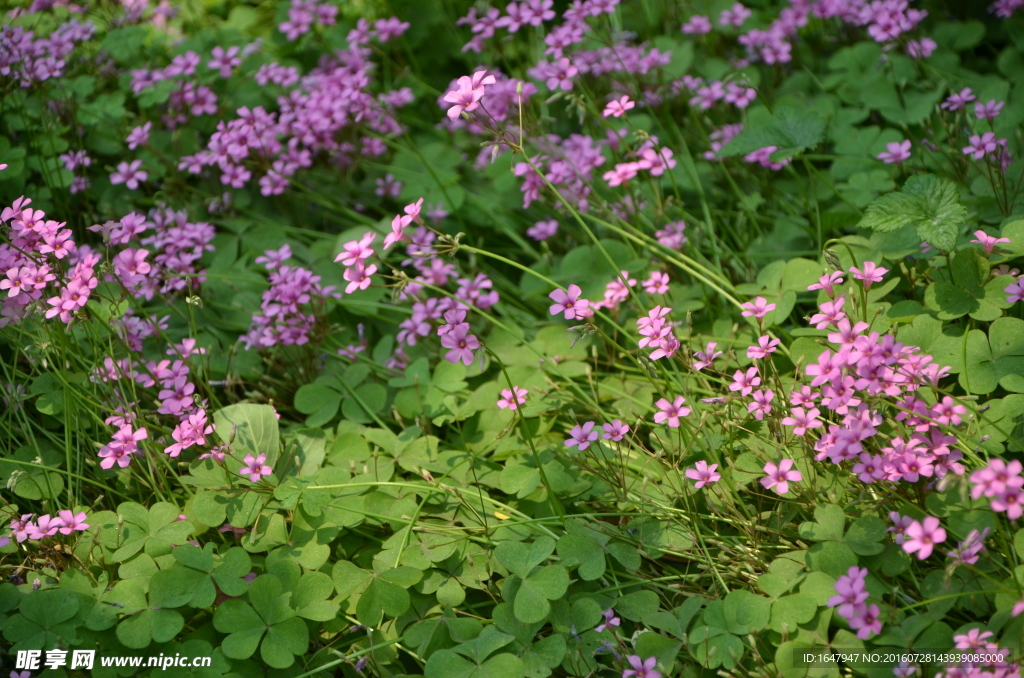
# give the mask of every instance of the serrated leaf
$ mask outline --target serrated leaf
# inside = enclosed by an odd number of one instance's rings
[[[791,156],[805,149],[814,147],[824,139],[826,123],[823,117],[814,110],[780,107],[769,122],[763,125],[746,129],[727,143],[718,153],[718,157],[729,157],[737,155],[745,155],[765,147],[774,146],[778,148],[777,153]]]

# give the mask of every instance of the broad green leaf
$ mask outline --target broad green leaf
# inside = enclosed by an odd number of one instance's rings
[[[808,148],[814,147],[824,139],[826,121],[820,114],[812,110],[780,107],[768,123],[746,129],[726,144],[718,153],[719,157],[728,157],[747,154],[766,147],[775,146],[779,149],[776,153],[788,157]]]
[[[723,610],[728,631],[738,635],[745,635],[763,628],[767,625],[770,619],[772,604],[770,599],[762,597],[741,589],[732,591],[725,597]]]
[[[217,435],[223,443],[230,443],[233,450],[267,454],[267,464],[274,467],[279,453],[279,427],[275,411],[272,406],[247,403],[240,403],[223,408],[214,412],[213,417]]]
[[[558,541],[557,551],[563,565],[567,567],[578,567],[577,571],[581,579],[588,581],[598,579],[604,574],[606,566],[605,556],[601,546],[595,540],[572,534],[563,535]]]
[[[494,557],[510,572],[523,579],[528,577],[533,568],[545,561],[554,551],[556,544],[554,540],[546,536],[541,536],[530,544],[514,541],[503,541],[494,549]]]

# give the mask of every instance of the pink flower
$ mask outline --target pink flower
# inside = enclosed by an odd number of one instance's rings
[[[580,299],[581,289],[576,284],[570,284],[566,290],[556,289],[548,295],[555,303],[549,307],[550,315],[556,315],[563,312],[565,319],[572,320],[582,316],[585,312],[589,310],[589,302],[584,299]]]
[[[618,627],[621,623],[621,619],[616,616],[613,609],[603,610],[602,614],[604,618],[604,622],[595,627],[595,632],[600,633],[609,627]]]
[[[970,242],[984,245],[985,255],[991,255],[997,244],[1007,244],[1012,241],[1008,238],[1000,238],[989,235],[982,230],[978,230],[974,232],[975,238],[970,241]]]
[[[761,421],[768,414],[770,414],[772,408],[770,404],[774,397],[774,392],[770,389],[759,389],[752,394],[753,402],[748,404],[748,413],[753,413],[756,420]]]
[[[912,156],[910,151],[912,143],[908,140],[904,140],[900,142],[891,142],[886,145],[887,150],[875,156],[887,164],[901,164]]]
[[[928,516],[923,522],[913,521],[905,531],[906,539],[902,545],[903,550],[908,553],[917,553],[918,560],[924,560],[930,556],[936,544],[944,542],[947,536],[945,530],[941,527],[939,518]]]
[[[742,26],[746,19],[750,17],[752,12],[743,5],[737,2],[731,8],[724,11],[720,14],[719,20],[722,25],[730,25],[738,28]]]
[[[873,283],[881,282],[884,276],[889,270],[879,266],[873,262],[868,261],[863,264],[863,271],[854,266],[849,269],[854,278],[863,281],[864,288],[869,290]]]
[[[444,358],[449,362],[455,364],[461,361],[464,365],[468,366],[472,364],[475,356],[473,351],[481,347],[478,338],[474,335],[469,333],[469,325],[465,323],[460,323],[441,337],[441,346],[450,349]]]
[[[70,510],[62,510],[58,512],[58,518],[63,525],[58,529],[62,534],[69,535],[76,531],[85,531],[91,526],[86,522],[88,518],[86,512],[81,512],[75,513]]]
[[[768,303],[766,299],[759,296],[752,302],[747,302],[741,305],[743,310],[741,315],[744,317],[754,317],[758,319],[762,318],[769,312],[775,310],[776,304]]]
[[[396,243],[405,238],[405,229],[412,223],[413,219],[410,215],[396,215],[392,221],[392,232],[388,234],[383,242],[383,250],[386,251]],[[340,258],[344,253],[338,255]]]
[[[772,489],[780,495],[788,493],[790,482],[798,482],[803,480],[802,475],[799,470],[793,469],[794,461],[787,458],[780,461],[778,465],[770,462],[763,467],[767,477],[761,479],[761,484],[767,489]]]
[[[889,512],[889,518],[893,521],[893,526],[888,528],[887,532],[894,532],[894,542],[898,545],[902,545],[906,539],[906,531],[914,522],[910,516],[903,516],[896,512]]]
[[[377,266],[372,264],[366,267],[361,261],[354,266],[344,270],[343,277],[348,283],[345,289],[345,294],[350,294],[358,290],[365,290],[371,285],[372,281],[371,277],[377,270]]]
[[[838,607],[838,614],[847,619],[862,615],[867,608],[865,603],[869,596],[866,586],[867,568],[850,567],[847,574],[839,577],[834,586],[836,594],[829,599],[827,603],[828,607]]]
[[[758,371],[756,367],[750,367],[745,373],[741,370],[737,370],[733,376],[733,381],[729,387],[731,391],[739,391],[742,396],[748,396],[753,390],[753,388],[761,384],[761,379],[758,375]]]
[[[709,18],[702,15],[694,15],[689,21],[681,26],[681,30],[684,34],[703,35],[711,32],[713,28]]]
[[[706,461],[701,460],[696,462],[695,467],[686,470],[685,474],[687,478],[695,481],[695,488],[700,489],[709,483],[716,482],[721,479],[721,474],[716,471],[718,465],[714,464],[708,465]]]
[[[676,428],[680,426],[680,418],[688,416],[691,412],[691,408],[685,405],[686,399],[682,396],[677,396],[671,404],[666,398],[659,399],[655,404],[660,411],[654,414],[654,421],[657,423],[667,423],[668,427]]]
[[[110,182],[115,185],[124,183],[128,189],[133,190],[137,189],[140,182],[146,181],[148,177],[148,173],[140,169],[142,161],[137,159],[130,162],[122,162],[118,164],[115,172],[110,175]]]
[[[625,424],[620,420],[616,419],[602,425],[603,432],[601,435],[602,439],[617,442],[622,440],[625,435],[629,433],[629,426]]]
[[[985,119],[991,122],[999,115],[1006,102],[991,100],[986,103],[981,103],[975,104],[975,114],[977,119]]]
[[[724,353],[721,351],[716,351],[717,342],[708,342],[704,351],[695,351],[693,355],[697,359],[693,364],[693,369],[698,371],[713,364],[713,361]]]
[[[673,169],[677,163],[673,158],[674,153],[671,149],[662,147],[658,149],[650,148],[645,149],[640,153],[641,159],[635,164],[639,169],[648,170],[652,176],[660,176],[664,173],[666,169]]]
[[[638,162],[630,162],[616,164],[614,169],[603,174],[602,177],[611,187],[615,187],[624,184],[634,177],[641,168]]]
[[[1000,145],[1006,140],[996,139],[994,132],[986,132],[981,135],[972,135],[969,139],[970,144],[962,149],[964,154],[971,156],[975,159],[982,159],[988,154],[995,153]]]
[[[750,346],[747,350],[747,357],[751,359],[763,359],[774,353],[781,342],[779,339],[772,339],[769,335],[759,337],[757,346]]]
[[[863,613],[849,620],[850,627],[857,632],[857,637],[863,640],[869,639],[872,635],[881,633],[882,625],[880,618],[880,608],[876,605],[872,604],[867,606]]]
[[[250,454],[246,455],[243,460],[246,465],[239,469],[239,473],[243,475],[248,475],[251,482],[258,482],[264,476],[268,476],[272,474],[272,468],[265,464],[267,457],[267,453],[261,453],[257,456]]]
[[[650,657],[643,661],[638,655],[629,655],[627,660],[632,668],[624,670],[622,674],[622,678],[661,678],[661,673],[655,670],[657,663],[657,657]]]
[[[666,272],[653,271],[649,279],[645,280],[642,284],[645,290],[649,294],[665,294],[669,292],[669,276]]]
[[[618,99],[613,100],[608,103],[602,113],[603,117],[622,117],[629,110],[635,108],[635,102],[631,101],[627,95],[623,95]]]
[[[126,140],[128,145],[129,150],[134,150],[138,147],[148,143],[150,131],[152,126],[152,122],[146,122],[144,125],[133,128]]]
[[[533,239],[537,241],[544,241],[554,236],[558,230],[558,222],[552,218],[552,220],[535,222],[535,225],[527,229],[526,234]]]
[[[591,443],[597,441],[599,436],[598,431],[594,430],[595,426],[594,422],[585,422],[584,424],[573,427],[570,432],[570,437],[563,442],[568,447],[577,447],[579,451],[583,451],[589,447]]]
[[[530,392],[527,390],[514,385],[512,389],[505,389],[501,391],[501,397],[497,402],[497,406],[501,409],[506,409],[517,410],[519,405],[525,404],[526,400],[526,395]]]
[[[834,298],[834,286],[844,282],[843,273],[839,271],[823,274],[818,282],[809,285],[807,289],[811,291],[823,289],[830,298]]]
[[[457,81],[458,89],[447,92],[442,99],[455,105],[448,109],[447,114],[452,121],[456,120],[463,111],[469,112],[474,110],[479,106],[479,102],[485,94],[485,85],[491,85],[497,83],[494,75],[486,75],[486,70],[476,72],[472,77],[462,76]]]
[[[1004,292],[1008,294],[1007,302],[1014,303],[1018,301],[1024,301],[1024,278],[1019,278],[1004,289]]]
[[[345,266],[354,266],[364,261],[374,254],[372,244],[376,238],[377,233],[366,233],[360,240],[346,242],[343,246],[343,251],[336,256],[334,262],[340,262]]]
[[[950,96],[946,100],[941,106],[942,109],[953,111],[959,110],[965,108],[966,104],[976,99],[970,88],[964,88],[959,93],[955,93]]]

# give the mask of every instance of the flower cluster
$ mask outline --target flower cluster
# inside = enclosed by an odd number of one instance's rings
[[[43,540],[58,534],[69,535],[75,532],[84,532],[90,528],[87,515],[84,511],[61,510],[55,517],[48,514],[41,515],[35,519],[33,514],[26,514],[12,520],[9,526],[11,531],[10,536],[20,543],[29,540]]]
[[[881,633],[882,627],[880,616],[880,608],[874,604],[868,604],[869,594],[866,584],[868,569],[854,566],[849,569],[847,574],[839,577],[834,586],[836,594],[830,598],[827,604],[831,607],[837,607],[837,613],[849,623],[851,629],[856,630],[858,638],[867,639],[873,635]]]

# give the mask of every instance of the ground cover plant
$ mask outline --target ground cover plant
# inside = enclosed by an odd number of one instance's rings
[[[1024,648],[1024,276],[1024,136],[1024,2],[776,1],[526,0],[494,4],[431,0],[333,3],[329,0],[172,2],[31,0],[7,6],[0,35],[0,526],[2,668],[13,676],[88,675],[70,656],[209,656],[209,667],[132,668],[96,664],[90,675],[531,677],[578,676],[1016,678]],[[14,663],[36,650],[37,665]]]

